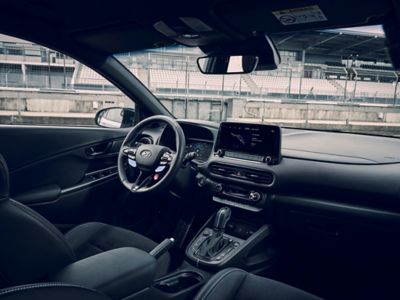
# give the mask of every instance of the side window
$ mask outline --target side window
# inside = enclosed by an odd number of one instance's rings
[[[0,124],[42,125],[55,126],[96,126],[94,120],[96,112],[103,108],[110,107],[127,107],[134,108],[134,103],[107,80],[91,69],[79,62],[63,54],[39,45],[23,40],[0,34]]]

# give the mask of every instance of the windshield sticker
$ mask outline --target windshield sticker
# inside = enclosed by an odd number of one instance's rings
[[[277,19],[279,20],[282,25],[291,25],[316,22],[327,21],[326,17],[318,5],[314,5],[310,6],[304,7],[282,10],[272,12]]]

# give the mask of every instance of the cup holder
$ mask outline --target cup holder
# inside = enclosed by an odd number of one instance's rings
[[[164,279],[162,279],[154,285],[154,287],[166,293],[177,293],[199,284],[203,279],[201,275],[195,272],[191,271],[181,271],[183,272],[176,273]]]

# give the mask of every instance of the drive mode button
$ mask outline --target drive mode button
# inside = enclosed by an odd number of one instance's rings
[[[253,202],[258,202],[261,198],[261,194],[259,192],[251,191],[249,195],[249,200]]]

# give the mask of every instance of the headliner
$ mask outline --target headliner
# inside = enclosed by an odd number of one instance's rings
[[[391,1],[336,0],[334,6],[330,0],[286,0],[276,1],[254,0],[220,0],[186,1],[182,0],[160,1],[133,1],[115,0],[111,1],[101,0],[71,0],[65,1],[43,0],[13,0],[2,4],[0,23],[0,32],[32,41],[66,53],[72,56],[77,56],[86,51],[103,56],[113,53],[145,49],[172,44],[177,42],[154,29],[154,24],[162,20],[178,29],[183,26],[178,17],[195,17],[211,27],[216,34],[205,42],[216,43],[226,40],[239,40],[247,38],[255,32],[280,34],[284,37],[291,36],[294,32],[315,30],[381,23],[383,16],[392,10]],[[280,23],[271,12],[275,10],[319,4],[328,21],[285,26]],[[314,51],[324,51],[322,46],[330,46],[327,42],[317,45],[321,40],[329,38],[332,33],[321,33],[317,36],[310,36],[306,34],[301,36],[290,38],[290,43],[304,48],[313,45]],[[363,44],[361,39],[361,43],[348,48],[358,47],[360,51]],[[339,41],[346,37],[335,37],[331,42]],[[376,46],[371,41],[363,45]],[[338,51],[350,51],[342,48]],[[380,46],[381,40],[376,41]]]

